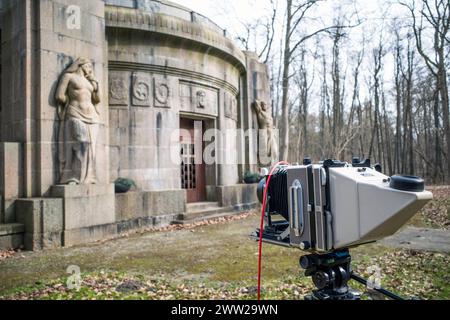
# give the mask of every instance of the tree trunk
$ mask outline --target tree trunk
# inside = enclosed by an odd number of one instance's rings
[[[450,136],[449,111],[449,107],[448,90],[446,76],[442,77],[444,85],[441,88],[441,94],[443,113],[444,130],[446,139],[447,149],[447,173],[446,180],[450,185]]]
[[[282,111],[281,122],[280,160],[287,160],[289,155],[289,110],[288,106],[289,84],[290,63],[291,55],[290,43],[291,23],[292,15],[291,17],[292,4],[292,0],[287,0],[287,17],[286,26],[285,43],[284,52],[283,67],[282,90],[282,102],[281,107]]]
[[[435,169],[433,173],[434,183],[445,177],[440,177],[441,174],[442,162],[440,135],[440,122],[439,117],[440,113],[439,106],[439,91],[434,91],[434,107],[433,109],[434,127],[435,153],[434,159],[435,161]]]
[[[401,135],[402,137],[401,128],[402,119],[401,108],[401,94],[400,73],[401,63],[399,59],[399,48],[397,48],[398,51],[397,56],[397,68],[395,77],[396,97],[396,113],[397,111],[396,120],[396,133],[395,152],[394,171],[399,172],[400,168],[401,150]]]
[[[445,68],[445,59],[443,49],[439,53],[439,62],[438,81],[438,85],[440,89],[440,94],[442,103],[444,131],[444,134],[446,139],[447,159],[446,164],[447,162],[447,169],[446,182],[450,184],[450,129],[449,106],[448,89],[446,69]]]

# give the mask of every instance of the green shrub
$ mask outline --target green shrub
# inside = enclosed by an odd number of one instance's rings
[[[114,182],[115,186],[115,192],[118,193],[125,193],[129,191],[132,187],[136,187],[136,185],[134,181],[130,179],[126,178],[119,178]]]
[[[260,181],[260,174],[258,173],[247,171],[244,175],[244,181],[247,183],[256,183]]]

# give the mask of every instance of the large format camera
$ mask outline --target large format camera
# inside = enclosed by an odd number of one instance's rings
[[[311,164],[310,160],[305,159],[303,165],[281,166],[270,178],[269,187],[266,186],[267,177],[260,181],[258,188],[258,196],[261,202],[267,187],[267,196],[265,218],[265,226],[262,236],[264,242],[302,249],[311,254],[301,258],[300,263],[319,289],[315,294],[317,299],[338,298],[346,299],[352,297],[346,284],[351,277],[360,282],[365,283],[360,277],[353,275],[350,265],[350,257],[348,249],[363,244],[373,242],[394,234],[398,230],[433,197],[431,193],[425,190],[424,181],[417,177],[396,175],[391,177],[381,174],[381,166],[377,165],[372,167],[369,160],[361,162],[357,159],[353,159],[352,164],[331,160],[327,160],[320,164]],[[259,228],[254,236],[261,237]],[[283,217],[276,219],[274,215]]]

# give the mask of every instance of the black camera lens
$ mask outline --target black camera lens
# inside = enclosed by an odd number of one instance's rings
[[[257,195],[258,199],[262,205],[263,202],[264,194],[264,193],[266,185],[266,178],[265,178],[261,180],[260,180],[257,187]]]

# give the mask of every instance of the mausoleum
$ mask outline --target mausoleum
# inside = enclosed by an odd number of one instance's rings
[[[232,212],[239,212],[256,206],[256,185],[243,183],[245,172],[257,172],[257,137],[251,134],[222,134],[258,128],[258,117],[252,104],[262,101],[270,105],[267,68],[254,53],[241,51],[226,32],[209,19],[180,5],[160,0],[0,0],[0,79],[1,83],[0,132],[0,248],[17,248],[23,246],[29,250],[70,246],[113,237],[132,230],[175,223],[184,223]],[[114,183],[119,177],[134,181],[135,186],[127,193],[116,193]],[[216,161],[202,161],[204,154],[210,154]]]

